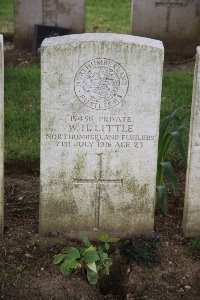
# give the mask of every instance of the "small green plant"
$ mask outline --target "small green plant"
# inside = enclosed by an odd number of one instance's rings
[[[129,264],[134,261],[136,261],[139,265],[152,266],[159,262],[158,249],[160,244],[160,240],[159,236],[145,237],[131,239],[122,241],[119,246],[120,252],[122,256],[126,259],[127,263],[128,264]]]
[[[200,249],[200,236],[197,237],[192,240],[192,247],[195,249]]]
[[[100,274],[105,275],[109,275],[110,266],[112,265],[112,261],[109,257],[107,252],[108,252],[111,243],[115,243],[120,239],[116,238],[110,237],[105,233],[99,231],[96,235],[96,239],[103,243],[96,247],[92,245],[86,233],[82,232],[81,235],[84,246],[83,248],[79,248],[72,247],[60,253],[54,257],[54,265],[60,265],[60,269],[63,274],[67,276],[77,269],[84,269],[87,275],[87,278],[90,284],[96,284],[98,280]]]
[[[183,130],[188,127],[182,124],[182,123],[187,114],[183,118],[179,119],[175,111],[169,115],[165,117],[161,120],[159,136],[158,150],[157,173],[157,183],[156,181],[157,189],[157,199],[160,205],[161,211],[166,214],[168,212],[167,201],[167,190],[164,179],[165,174],[167,178],[172,187],[173,192],[176,197],[178,193],[177,179],[172,164],[168,160],[166,163],[166,156],[168,151],[171,146],[174,140],[178,151],[179,151],[184,162],[186,162],[186,156],[183,143]]]

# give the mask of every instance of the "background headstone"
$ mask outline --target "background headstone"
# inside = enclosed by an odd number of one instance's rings
[[[194,78],[193,91],[193,95],[191,115],[189,142],[188,161],[186,183],[185,200],[183,226],[184,232],[186,236],[196,236],[200,235],[200,47],[198,47],[197,50],[196,62]]]
[[[190,56],[195,54],[196,48],[199,43],[200,35],[200,0],[132,0],[132,34],[162,40],[165,46],[166,52],[183,56]]]
[[[74,33],[83,33],[85,30],[85,0],[33,0],[15,0],[15,14],[14,21],[15,25],[14,40],[14,44],[16,48],[27,48],[32,49],[34,34],[34,25],[38,24],[59,27],[69,29]]]
[[[3,37],[4,36],[0,35],[0,234],[4,233],[3,232],[4,226],[4,149],[4,100],[4,70],[3,41]]]
[[[41,120],[41,188],[40,211],[40,233],[60,231],[73,238],[78,238],[81,230],[87,231],[91,237],[94,231],[98,229],[121,237],[148,233],[153,231],[155,198],[157,153],[162,77],[163,56],[164,50],[161,42],[153,40],[124,35],[110,34],[85,34],[45,39],[41,47],[42,87]]]

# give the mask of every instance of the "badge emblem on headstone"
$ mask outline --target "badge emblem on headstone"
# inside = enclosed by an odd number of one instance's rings
[[[75,92],[79,100],[85,105],[93,109],[100,110],[105,110],[113,107],[119,104],[123,100],[126,95],[128,88],[128,77],[123,67],[118,63],[110,59],[102,58],[98,58],[87,62],[80,68],[76,74],[75,79]]]

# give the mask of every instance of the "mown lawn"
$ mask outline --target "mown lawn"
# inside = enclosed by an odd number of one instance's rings
[[[109,32],[126,33],[126,34],[130,33],[131,15],[131,0],[86,0],[86,32]]]
[[[6,160],[31,160],[39,158],[39,149],[40,115],[40,70],[39,66],[28,66],[26,67],[6,67],[5,70],[5,156]]]
[[[13,0],[0,0],[0,33],[8,33],[13,32],[14,28],[13,23],[14,9],[13,4]]]

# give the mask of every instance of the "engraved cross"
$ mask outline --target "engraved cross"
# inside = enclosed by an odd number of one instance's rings
[[[123,186],[123,179],[103,179],[102,176],[102,153],[98,153],[97,155],[99,156],[99,168],[98,177],[97,177],[93,179],[77,178],[79,179],[74,178],[74,184],[85,184],[92,183],[96,184],[97,200],[96,202],[95,200],[95,215],[96,225],[95,223],[96,228],[99,228],[100,226],[100,209],[101,191],[101,186],[106,183],[115,184],[119,184]]]
[[[169,32],[170,19],[171,13],[171,8],[176,7],[181,7],[186,5],[186,2],[183,0],[156,0],[155,3],[156,6],[163,6],[167,7],[166,25],[166,30],[164,31]]]

